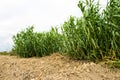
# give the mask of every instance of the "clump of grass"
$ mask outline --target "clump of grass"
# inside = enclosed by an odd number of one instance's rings
[[[8,55],[12,56],[16,55],[16,53],[12,51],[6,52],[8,51],[2,51],[4,52],[0,52],[0,55]]]
[[[51,31],[47,32],[39,33],[41,32],[35,32],[33,31],[34,27],[32,26],[30,27],[25,30],[18,33],[17,35],[13,36],[14,45],[13,50],[14,51],[21,57],[31,57],[35,56],[40,57],[44,56],[49,55],[54,52],[58,52],[59,50],[59,45],[57,45],[61,43],[59,43],[60,41],[60,36],[61,36],[58,32],[57,28],[52,28]]]
[[[120,59],[120,16],[120,4],[119,0],[110,0],[107,5],[106,9],[103,10],[103,12],[100,12],[100,7],[99,2],[95,3],[94,0],[80,0],[78,6],[81,10],[83,15],[81,18],[77,18],[77,19],[73,17],[70,17],[70,20],[64,23],[62,27],[62,29],[64,37],[64,42],[65,44],[63,49],[64,53],[65,53],[71,57],[75,58],[76,59],[83,59],[98,60],[102,60],[109,59],[113,60]]]
[[[2,52],[0,52],[0,55],[9,55],[8,52],[4,51]]]
[[[114,61],[109,60],[111,61],[106,61],[105,64],[108,64],[106,65],[110,68],[120,68],[120,60],[112,60]]]
[[[113,66],[117,68],[120,68],[120,60],[118,61],[113,62]]]

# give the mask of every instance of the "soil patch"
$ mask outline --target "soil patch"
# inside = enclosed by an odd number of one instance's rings
[[[0,55],[0,80],[120,80],[120,70],[118,69],[110,69],[106,67],[104,67],[99,64],[97,64],[92,62],[88,62],[82,61],[72,60],[59,54],[55,53],[50,56],[48,56],[40,58],[20,58],[16,56],[10,56]]]

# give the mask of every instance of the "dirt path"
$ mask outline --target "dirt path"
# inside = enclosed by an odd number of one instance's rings
[[[120,80],[120,70],[111,70],[107,68],[103,67],[99,64],[96,64],[92,62],[88,62],[78,61],[71,60],[58,54],[53,54],[53,55],[45,57],[39,58],[26,58],[28,59],[23,58],[19,58],[15,56],[6,56],[0,55],[0,80]]]

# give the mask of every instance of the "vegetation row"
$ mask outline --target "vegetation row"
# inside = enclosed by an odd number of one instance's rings
[[[14,36],[13,37],[14,45],[13,50],[21,57],[31,57],[35,56],[40,57],[44,56],[49,55],[56,52],[69,56],[75,59],[95,60],[107,60],[105,59],[114,60],[119,60],[120,58],[120,0],[109,0],[105,9],[103,10],[102,11],[99,2],[100,1],[96,2],[93,0],[80,0],[78,4],[78,6],[80,9],[82,13],[82,15],[80,18],[70,17],[68,21],[65,21],[60,30],[57,27],[53,28],[48,32],[34,32],[34,27],[32,26],[18,33]]]

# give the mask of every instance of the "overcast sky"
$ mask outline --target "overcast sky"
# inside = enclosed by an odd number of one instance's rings
[[[0,3],[0,51],[10,50],[13,44],[12,40],[12,36],[16,34],[17,32],[22,30],[31,25],[34,25],[35,29],[35,31],[48,31],[51,27],[52,26],[61,25],[66,19],[67,21],[70,15],[78,17],[82,16],[81,15],[80,9],[77,6],[79,0],[1,0]],[[101,4],[104,5],[106,0],[101,0]]]

